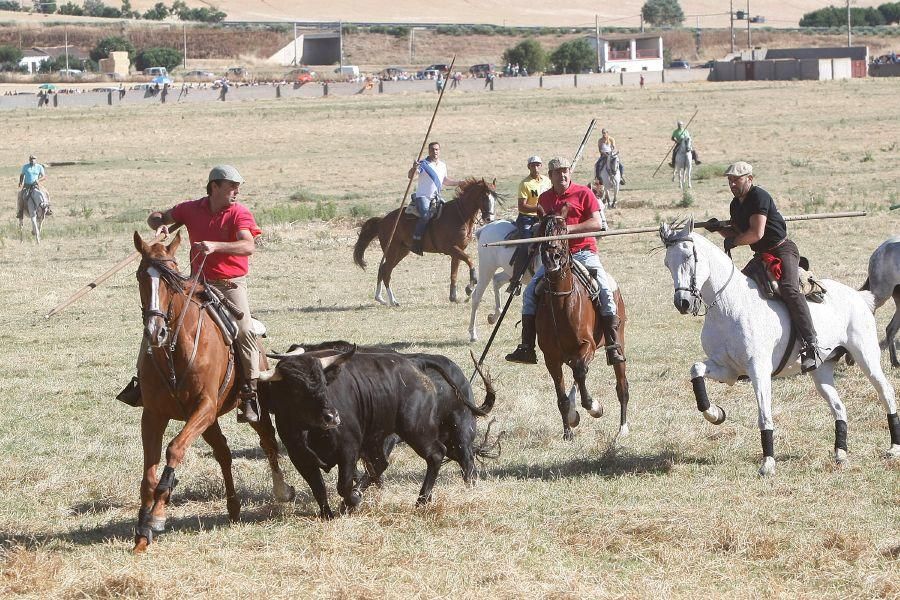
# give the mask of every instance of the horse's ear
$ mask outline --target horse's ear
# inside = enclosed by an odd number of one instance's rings
[[[134,241],[134,245],[137,251],[144,255],[149,254],[149,247],[137,231],[134,231],[134,235],[133,237]]]
[[[692,216],[687,219],[687,220],[684,227],[688,234],[692,233],[694,228],[694,220],[693,216]]]
[[[491,187],[495,189],[496,187],[497,179],[495,178],[494,177],[491,183]]]
[[[181,242],[181,233],[179,230],[173,240],[169,245],[167,249],[167,253],[170,257],[174,256]]]

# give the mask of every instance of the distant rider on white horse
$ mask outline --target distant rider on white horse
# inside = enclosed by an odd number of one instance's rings
[[[753,184],[752,166],[746,162],[740,161],[731,164],[725,172],[733,198],[729,207],[731,224],[728,228],[714,225],[709,230],[718,231],[724,238],[724,248],[728,254],[735,246],[748,245],[755,252],[753,260],[761,260],[761,254],[770,254],[781,261],[781,276],[779,280],[779,290],[801,342],[801,369],[804,374],[822,365],[822,358],[817,347],[817,337],[806,299],[800,289],[799,274],[799,251],[795,243],[787,237],[787,227],[770,194],[760,187]]]
[[[28,163],[22,166],[20,173],[18,185],[17,208],[16,217],[20,222],[23,218],[26,199],[32,190],[36,188],[41,191],[45,202],[46,215],[52,215],[49,202],[49,193],[40,183],[46,179],[46,172],[44,166],[40,163],[36,162],[37,158],[34,154],[30,154]]]
[[[595,178],[599,180],[601,170],[606,168],[609,157],[614,153],[618,152],[614,138],[609,135],[607,128],[601,129],[601,136],[598,140],[598,148],[600,155],[600,159],[597,164],[596,169]],[[619,157],[618,167],[619,171],[619,181],[621,186],[625,186],[624,173],[624,167],[622,163],[621,157]]]
[[[515,222],[519,239],[529,238],[533,236],[533,227],[539,222],[538,209],[538,197],[552,186],[549,178],[541,173],[542,160],[537,154],[528,158],[527,164],[529,171],[529,175],[521,181],[518,191],[518,207],[519,213]],[[517,287],[522,274],[527,266],[527,261],[530,251],[530,245],[517,246],[512,279],[510,285],[510,292],[514,291],[513,286]]]
[[[676,129],[673,131],[670,140],[676,143],[676,147],[672,154],[670,165],[674,170],[675,167],[675,163],[677,148],[685,138],[692,141],[691,135],[686,128],[685,123],[681,120],[677,120]],[[696,149],[692,149],[692,156],[695,164],[699,165],[701,164]]]

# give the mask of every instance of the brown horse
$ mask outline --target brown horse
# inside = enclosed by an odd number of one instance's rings
[[[573,437],[572,428],[578,425],[580,417],[574,405],[574,385],[568,396],[565,391],[562,367],[565,363],[571,368],[581,399],[581,404],[595,418],[603,415],[603,406],[591,397],[586,386],[588,367],[597,348],[604,345],[603,327],[587,289],[574,274],[568,240],[554,240],[541,243],[541,257],[545,271],[543,289],[539,295],[536,317],[537,340],[544,357],[545,364],[554,382],[559,410],[562,417],[564,438],[570,441]],[[613,365],[617,381],[616,390],[620,406],[620,426],[618,436],[628,436],[627,411],[629,389],[624,362]],[[617,330],[619,342],[624,353],[625,307],[621,292],[608,273],[608,282],[613,291],[620,322]],[[560,235],[568,233],[564,216],[547,216],[543,220],[544,236]]]
[[[457,302],[457,271],[461,260],[469,266],[470,281],[465,289],[467,296],[471,294],[477,282],[475,267],[465,250],[472,238],[475,219],[480,210],[483,221],[490,222],[494,217],[494,203],[499,197],[496,192],[495,182],[488,183],[483,179],[477,180],[471,178],[460,184],[455,198],[444,205],[441,214],[430,222],[422,241],[424,252],[439,253],[451,256],[450,301]],[[400,306],[390,287],[391,272],[395,267],[410,251],[413,233],[417,218],[413,215],[406,213],[401,216],[389,248],[387,247],[399,208],[382,217],[369,218],[363,225],[354,248],[354,262],[363,269],[367,266],[363,255],[371,242],[377,235],[385,258],[379,269],[375,298],[379,303]],[[382,281],[387,289],[388,301],[382,297]]]
[[[197,295],[203,288],[181,275],[174,257],[181,240],[179,233],[168,247],[158,242],[148,246],[135,231],[133,244],[143,257],[137,271],[144,324],[144,341],[138,367],[139,382],[143,404],[141,427],[144,461],[144,472],[141,487],[141,503],[135,535],[134,552],[143,552],[153,540],[154,532],[165,531],[166,509],[176,483],[175,470],[182,462],[188,449],[201,434],[211,448],[223,474],[229,518],[234,522],[239,518],[240,502],[236,495],[231,466],[231,452],[216,418],[236,408],[238,385],[233,353]],[[280,501],[290,501],[294,496],[294,489],[286,484],[278,462],[278,447],[274,429],[268,414],[263,410],[258,423],[252,423],[271,467],[274,495]],[[161,477],[156,474],[165,430],[170,419],[185,421],[185,426],[166,448],[166,464]]]

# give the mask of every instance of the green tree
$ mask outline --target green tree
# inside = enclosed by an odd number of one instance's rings
[[[2,0],[0,3],[0,10],[9,11],[23,11],[27,10],[17,1],[11,0]]]
[[[163,20],[171,13],[163,2],[157,2],[153,8],[149,9],[144,13],[143,18],[149,20]]]
[[[847,23],[846,9],[833,6],[830,6],[804,14],[799,23],[800,27],[845,27]],[[850,9],[852,24],[858,26],[872,26],[885,25],[886,19],[880,9],[854,7]]]
[[[2,45],[4,46],[0,46],[0,63],[13,63],[17,64],[23,58],[23,54],[22,50],[14,46]]]
[[[597,58],[596,52],[584,38],[572,40],[563,43],[550,55],[549,61],[552,65],[552,72],[557,73],[580,73],[589,69],[596,68]]]
[[[55,0],[40,0],[40,2],[36,5],[41,13],[48,14],[52,14],[56,12],[57,8],[57,4]]]
[[[91,59],[95,61],[109,57],[110,52],[115,51],[127,51],[129,59],[133,64],[136,51],[133,45],[126,39],[118,37],[108,37],[99,41],[97,45],[91,50],[90,55]]]
[[[170,71],[181,64],[183,59],[183,54],[177,50],[165,47],[155,47],[143,50],[137,55],[136,66],[137,70],[143,70],[148,68],[161,66]]]
[[[195,21],[210,23],[218,23],[225,19],[227,14],[219,10],[203,7],[194,9],[186,8],[178,12],[180,20]]]
[[[79,5],[70,1],[60,6],[57,11],[58,14],[76,16],[83,16],[84,14],[83,8]]]
[[[883,16],[887,24],[895,24],[900,23],[900,2],[895,2],[893,3],[886,3],[878,6],[877,9]]]
[[[652,25],[659,26],[678,26],[684,21],[684,14],[678,0],[647,0],[641,10],[644,20]]]
[[[548,58],[546,52],[539,42],[533,39],[526,39],[515,46],[506,50],[503,54],[502,58],[505,63],[514,64],[526,67],[529,73],[533,73],[542,72],[546,70]]]

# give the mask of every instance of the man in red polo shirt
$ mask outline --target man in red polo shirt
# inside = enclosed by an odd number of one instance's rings
[[[242,403],[238,421],[256,422],[259,417],[256,389],[259,372],[259,351],[253,330],[247,292],[246,276],[249,270],[249,257],[255,250],[254,238],[262,233],[248,208],[237,202],[240,186],[244,180],[234,166],[220,164],[210,171],[207,186],[207,196],[196,200],[183,202],[164,212],[152,212],[147,219],[148,225],[158,233],[168,233],[170,225],[181,222],[187,229],[191,243],[190,257],[193,276],[202,267],[202,275],[206,283],[219,289],[244,315],[238,323],[238,334],[235,346],[238,353],[244,382],[241,392]],[[139,392],[134,381],[119,397],[126,402]]]
[[[597,198],[589,188],[572,182],[569,160],[563,158],[550,159],[548,167],[552,187],[540,195],[538,204],[544,215],[558,214],[565,205],[569,207],[566,220],[569,233],[586,233],[600,231],[602,220]],[[612,293],[607,284],[605,271],[597,254],[596,238],[588,237],[569,239],[569,249],[573,259],[581,263],[590,271],[594,272],[600,291],[595,303],[600,315],[607,344],[606,350],[608,365],[625,362],[617,336],[619,321]],[[522,325],[522,340],[516,350],[505,357],[507,361],[528,364],[537,364],[535,348],[537,300],[535,290],[537,283],[544,274],[543,264],[537,271],[523,294]]]

